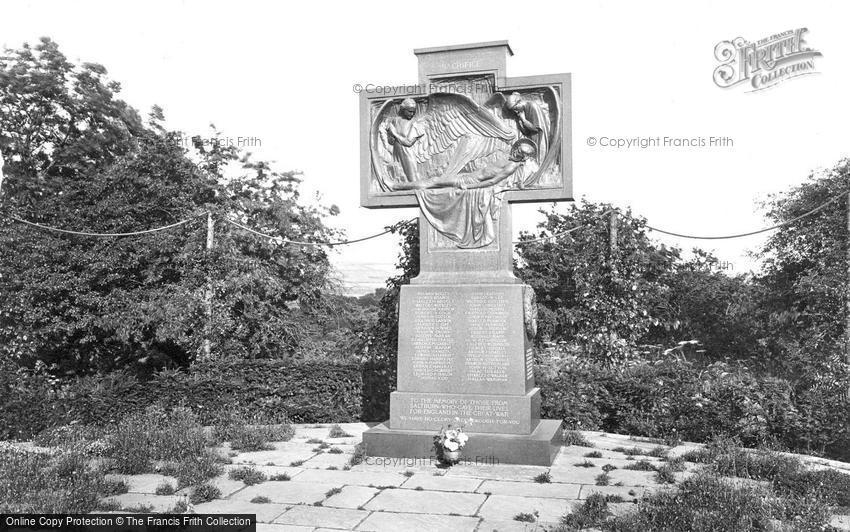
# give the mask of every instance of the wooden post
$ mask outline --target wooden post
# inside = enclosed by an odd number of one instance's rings
[[[616,210],[611,210],[609,218],[609,258],[613,268],[617,250],[618,230],[618,218]]]
[[[846,253],[847,257],[848,285],[845,291],[845,304],[846,308],[845,325],[845,352],[846,362],[850,365],[850,192],[848,192],[847,199],[847,204],[846,208],[847,212],[847,227],[848,231],[847,242],[847,248]],[[847,398],[850,399],[850,388],[847,389]]]
[[[203,346],[204,358],[208,360],[211,356],[211,343],[210,339],[212,327],[212,299],[213,293],[211,276],[208,270],[207,276],[205,294],[206,319],[205,336]],[[214,221],[211,213],[207,214],[207,226],[206,253],[209,267],[210,254],[214,244]]]

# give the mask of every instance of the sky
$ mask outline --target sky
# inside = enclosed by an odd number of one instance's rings
[[[460,3],[433,0],[425,4],[373,1],[368,3],[215,1],[55,2],[4,1],[0,10],[0,45],[13,48],[49,35],[70,59],[102,63],[122,86],[121,97],[145,114],[154,104],[164,108],[168,126],[191,135],[208,135],[210,123],[235,142],[242,136],[257,156],[277,161],[280,169],[303,171],[305,198],[339,206],[341,214],[330,222],[353,238],[382,231],[385,226],[416,215],[416,209],[367,209],[359,207],[359,102],[353,84],[394,85],[417,82],[416,48],[507,39],[516,55],[508,59],[507,76],[572,73],[573,195],[595,202],[609,202],[647,218],[650,225],[680,233],[718,235],[743,232],[768,226],[759,202],[805,180],[811,172],[831,167],[850,153],[846,124],[850,123],[850,36],[846,29],[850,5],[838,2],[633,2],[629,1],[502,3],[493,1]],[[720,88],[713,82],[716,44],[739,37],[752,41],[804,27],[806,44],[823,55],[814,59],[816,74],[797,77],[767,90],[750,92],[744,87]],[[398,256],[398,238],[392,235],[337,249],[332,260],[352,293],[365,293],[383,285]],[[735,273],[743,273],[758,265],[748,252],[758,248],[765,236],[723,241],[694,241],[652,233],[659,241],[688,250],[696,245],[713,251]],[[628,139],[636,137],[727,139],[721,147],[602,147],[603,139]],[[533,230],[551,204],[514,205],[514,233]],[[570,203],[562,202],[554,208],[566,211]]]

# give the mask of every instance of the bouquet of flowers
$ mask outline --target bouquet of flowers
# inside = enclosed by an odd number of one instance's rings
[[[440,429],[439,434],[434,438],[439,458],[443,461],[449,463],[455,463],[459,460],[460,452],[468,441],[468,437],[463,431],[463,426],[453,428],[451,424]]]

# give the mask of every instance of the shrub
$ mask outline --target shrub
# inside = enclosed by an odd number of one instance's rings
[[[100,508],[100,498],[114,494],[122,489],[122,483],[106,482],[102,473],[89,467],[89,458],[78,452],[61,452],[54,456],[11,448],[2,448],[0,452],[0,513],[88,513]]]
[[[249,486],[261,483],[266,480],[266,475],[262,472],[252,467],[240,467],[235,469],[231,469],[228,475],[231,480],[238,480]]]
[[[626,465],[622,468],[627,470],[650,471],[654,471],[657,469],[655,465],[647,460],[643,459]]]
[[[155,494],[160,495],[172,495],[176,491],[174,486],[170,483],[164,481],[157,486],[155,490]]]
[[[628,532],[645,532],[673,530],[686,530],[696,532],[751,530],[778,530],[775,521],[793,521],[793,530],[822,530],[829,514],[824,505],[816,501],[807,502],[799,499],[789,498],[774,501],[766,491],[745,487],[736,487],[711,474],[703,474],[686,480],[674,490],[662,490],[644,497],[639,503],[636,512],[609,520],[606,529]]]
[[[338,424],[334,424],[329,431],[328,438],[341,438],[352,437],[352,435],[343,430]]]
[[[593,447],[593,445],[579,432],[572,430],[566,430],[563,434],[563,441],[564,445],[570,446],[571,445],[587,447]]]
[[[551,475],[548,471],[543,473],[542,473],[534,477],[534,482],[539,483],[551,483],[552,480]]]
[[[607,500],[605,496],[599,493],[595,493],[590,496],[572,512],[563,516],[561,519],[562,528],[569,530],[583,530],[601,526],[611,514],[607,505]]]
[[[219,489],[211,484],[205,483],[195,487],[191,492],[190,498],[191,504],[198,504],[211,501],[221,497],[221,493]]]

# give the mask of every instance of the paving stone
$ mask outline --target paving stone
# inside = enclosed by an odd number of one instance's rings
[[[600,468],[587,468],[571,466],[569,467],[553,467],[550,471],[551,478],[553,482],[577,484],[595,484],[597,476],[605,472]]]
[[[611,477],[610,482],[612,484],[622,483],[625,486],[657,486],[659,485],[655,480],[656,473],[652,471],[645,471],[625,470],[617,469],[619,470],[614,470],[609,473]]]
[[[293,478],[293,482],[315,482],[333,484],[338,486],[349,485],[371,486],[375,487],[386,486],[400,486],[407,478],[397,473],[371,472],[361,472],[334,470],[307,469],[297,476]]]
[[[221,498],[226,498],[245,487],[244,482],[230,479],[226,473],[210,480],[210,483],[219,489],[221,493]],[[185,489],[180,491],[185,492]]]
[[[341,492],[332,496],[323,502],[323,506],[327,507],[346,508],[356,509],[364,505],[376,495],[380,490],[373,488],[358,486],[344,486]]]
[[[563,515],[571,512],[573,507],[571,501],[563,499],[532,497],[524,497],[508,495],[491,495],[479,510],[478,515],[486,520],[503,521],[512,521],[516,515],[523,513],[533,514],[536,510],[539,514],[537,518],[539,522],[557,523]]]
[[[289,525],[270,523],[257,523],[256,532],[311,532],[317,530],[312,527],[308,526]]]
[[[270,451],[261,451],[241,453],[232,459],[235,464],[245,464],[264,465],[271,464],[281,466],[291,466],[292,462],[305,461],[311,458],[315,455],[309,448],[305,447],[301,450],[283,451],[276,450]]]
[[[178,483],[176,477],[167,476],[156,474],[122,475],[111,475],[105,475],[105,478],[115,480],[124,480],[128,485],[128,491],[132,493],[140,493],[155,494],[157,487],[161,484],[166,482],[176,489]]]
[[[268,477],[277,475],[286,474],[292,478],[305,471],[303,468],[287,466],[265,465],[253,464],[249,465],[243,464],[231,464],[225,466],[226,471],[230,471],[232,469],[236,469],[244,467],[251,467],[263,473]]]
[[[668,455],[672,458],[676,458],[684,455],[690,452],[701,449],[705,446],[701,444],[689,443],[684,443],[673,447],[668,450]]]
[[[176,495],[157,495],[137,493],[127,493],[111,497],[106,500],[115,500],[120,504],[122,509],[132,508],[140,506],[151,506],[154,512],[163,513],[176,505],[184,497]]]
[[[642,487],[608,486],[582,485],[579,494],[579,499],[587,499],[591,494],[598,493],[605,495],[618,495],[629,501],[636,499],[640,499],[646,491],[646,489]]]
[[[446,476],[453,477],[457,476],[501,480],[531,480],[536,476],[549,470],[549,467],[500,464],[496,465],[469,465],[461,464],[452,467],[447,470]]]
[[[217,500],[209,502],[194,505],[195,513],[211,513],[256,514],[258,522],[269,523],[286,511],[291,506],[271,503],[253,503],[242,500]]]
[[[426,473],[417,473],[408,479],[402,486],[404,489],[415,489],[420,488],[426,490],[460,492],[475,492],[477,487],[484,481],[482,479],[461,477],[437,476]]]
[[[592,452],[597,452],[602,455],[602,459],[613,460],[625,460],[627,455],[625,454],[604,449],[595,449],[583,447],[577,447],[572,446],[568,447],[564,447],[553,462],[552,467],[566,466],[570,466],[577,462],[581,462],[588,458],[585,455]],[[601,460],[599,459],[590,459],[593,460]]]
[[[373,512],[370,516],[357,527],[357,531],[392,532],[422,530],[426,530],[430,532],[471,532],[475,530],[479,522],[479,518],[473,517],[405,513]]]
[[[624,502],[622,503],[608,503],[608,508],[615,517],[619,517],[636,511],[637,509],[637,504],[630,502]]]
[[[344,453],[342,454],[332,454],[327,452],[318,454],[306,461],[304,463],[301,467],[306,468],[326,469],[327,467],[332,466],[341,469],[349,463],[352,455]]]
[[[257,496],[266,496],[274,503],[295,504],[311,504],[324,500],[326,492],[339,486],[328,484],[286,481],[276,482],[268,481],[263,483],[247,487],[233,495],[231,499],[249,501]]]
[[[570,499],[574,500],[578,499],[580,488],[581,486],[577,484],[545,483],[486,480],[476,491],[479,493],[486,493],[504,495],[511,495],[529,497],[540,497]]]
[[[275,519],[275,523],[305,526],[316,526],[341,529],[352,529],[369,515],[369,512],[360,510],[320,507],[299,505],[301,506],[295,506]]]
[[[546,528],[544,524],[538,522],[532,523],[522,522],[514,520],[506,521],[484,520],[479,524],[477,532],[543,532]]]
[[[406,471],[421,472],[430,474],[437,473],[444,474],[449,470],[438,467],[439,463],[435,460],[417,460],[401,458],[383,457],[374,457],[370,456],[365,458],[364,462],[351,467],[351,471],[364,471],[404,473]]]
[[[829,522],[830,525],[835,528],[842,531],[850,531],[850,515],[834,515]]]
[[[629,460],[625,458],[577,458],[569,462],[553,463],[553,467],[581,467],[576,465],[580,463],[587,462],[593,463],[594,467],[589,469],[600,469],[605,465],[609,464],[619,469],[624,469],[640,460],[645,460],[657,466],[661,466],[665,463],[663,460],[651,457],[637,457],[633,460]]]
[[[487,496],[481,494],[429,491],[422,491],[399,489],[385,489],[364,506],[369,510],[419,513],[473,515]]]

